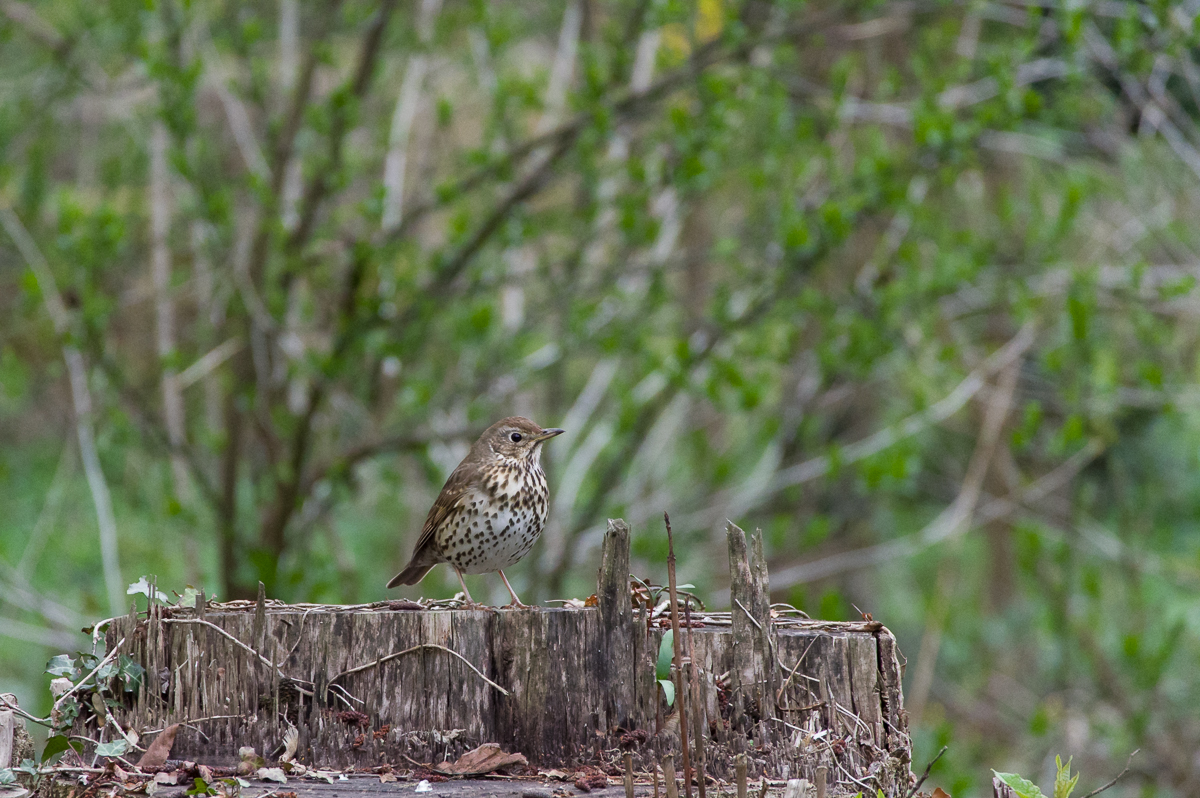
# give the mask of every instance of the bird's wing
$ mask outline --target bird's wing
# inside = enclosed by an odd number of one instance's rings
[[[454,510],[462,505],[469,498],[470,490],[477,467],[464,461],[451,474],[433,505],[428,515],[413,553],[414,560],[421,551],[433,541],[437,530]]]

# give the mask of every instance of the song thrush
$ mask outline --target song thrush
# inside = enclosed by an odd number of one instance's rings
[[[473,603],[462,574],[480,574],[498,571],[512,597],[512,606],[524,607],[502,571],[527,555],[544,528],[548,505],[548,486],[540,461],[542,443],[565,430],[554,428],[545,429],[523,417],[508,417],[492,425],[481,436],[448,479],[430,511],[408,565],[386,587],[417,584],[436,563],[447,562],[455,569],[468,602]]]

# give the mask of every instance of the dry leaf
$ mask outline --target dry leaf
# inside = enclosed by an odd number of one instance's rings
[[[168,759],[180,724],[172,724],[164,729],[151,743],[137,763],[139,769],[155,768],[162,767]]]
[[[390,773],[382,773],[378,776],[381,783],[387,783],[396,782],[397,778],[394,774]]]
[[[298,747],[298,730],[294,725],[290,724],[284,735],[284,753],[280,756],[279,760],[285,763],[290,762],[295,755]]]
[[[464,754],[453,764],[439,763],[431,768],[437,772],[449,775],[482,775],[516,765],[527,765],[527,758],[521,754],[504,753],[496,743],[485,743]]]
[[[173,786],[178,783],[178,771],[165,771],[154,774],[153,782],[157,784]]]
[[[257,772],[257,777],[261,780],[282,783],[287,783],[287,778],[282,769],[277,767],[275,768],[260,768]]]
[[[951,798],[951,796],[947,793],[940,787],[936,787],[933,792],[931,798]]]

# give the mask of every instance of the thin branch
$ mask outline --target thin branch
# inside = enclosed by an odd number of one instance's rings
[[[485,682],[507,697],[511,693],[487,677],[477,668],[460,654],[442,645],[426,643],[417,645],[388,655],[368,663],[342,672],[333,677],[329,682],[330,688],[340,678],[365,671],[402,656],[424,649],[434,649],[446,652],[459,659]]]
[[[1129,770],[1133,757],[1141,750],[1136,748],[1128,757],[1126,765],[1120,773],[1107,783],[1100,787],[1080,797],[1083,798],[1090,798],[1114,786],[1122,777],[1126,775]]]
[[[150,170],[149,213],[151,224],[151,269],[155,300],[156,349],[161,365],[161,388],[163,404],[163,421],[172,449],[177,450],[184,446],[186,440],[184,406],[175,368],[165,364],[175,350],[175,310],[171,295],[171,253],[169,240],[172,211],[169,172],[167,162],[170,143],[166,125],[160,120],[154,123],[150,141]],[[178,453],[170,457],[175,496],[182,499],[189,495],[188,473],[186,465]]]
[[[944,513],[921,530],[905,537],[848,552],[844,552],[787,568],[772,574],[772,584],[781,589],[912,555],[921,550],[947,539],[950,528],[944,522]],[[1021,506],[1037,502],[1072,479],[1104,450],[1104,445],[1094,440],[1053,470],[1014,494],[988,501],[974,516],[974,526],[989,523],[1017,512]]]
[[[7,204],[0,204],[0,223],[6,230],[29,267],[34,274],[56,333],[62,343],[63,355],[67,367],[81,456],[97,517],[102,564],[111,612],[121,611],[124,600],[124,583],[120,574],[117,530],[110,492],[99,461],[92,423],[93,403],[88,381],[87,368],[80,352],[74,345],[67,343],[71,322],[48,262],[18,217]]]
[[[943,746],[936,756],[929,762],[921,776],[910,790],[905,794],[904,798],[912,798],[917,792],[927,779],[930,774],[932,768],[936,763],[948,749],[948,746]]]
[[[51,712],[51,716],[56,712],[66,699],[82,686],[95,676],[98,671],[115,658],[124,644],[127,638],[121,638],[99,663],[95,668],[65,692],[54,702]]]
[[[243,642],[219,626],[207,620],[184,618],[163,618],[161,622],[169,624],[192,624],[210,627],[242,649],[255,657],[263,664],[270,668],[280,677],[296,684],[298,689],[306,695],[312,695],[311,691],[306,692],[300,685],[310,683],[305,680],[298,679],[285,675],[280,668],[252,647]]]

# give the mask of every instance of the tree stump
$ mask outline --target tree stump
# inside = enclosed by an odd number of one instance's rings
[[[679,754],[678,720],[659,694],[653,665],[670,615],[630,600],[628,527],[614,520],[608,529],[595,607],[493,611],[444,609],[406,600],[354,606],[290,605],[265,599],[176,609],[162,606],[114,620],[106,631],[109,648],[124,638],[125,650],[147,670],[146,685],[117,717],[124,728],[147,731],[182,722],[171,757],[229,765],[242,745],[277,757],[290,726],[299,730],[298,761],[328,767],[442,762],[488,741],[524,755],[537,768],[601,765],[621,774],[627,750],[640,771],[651,770],[663,755]],[[789,608],[770,608],[761,540],[729,524],[733,613],[691,611],[692,627],[680,631],[696,673],[687,692],[690,729],[703,729],[707,773],[718,778],[733,778],[735,756],[744,752],[751,776],[816,781],[818,768],[829,773],[831,789],[902,795],[912,783],[910,748],[894,637],[882,624],[810,621]]]

